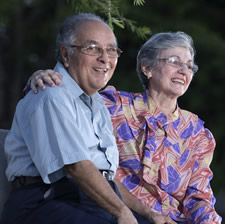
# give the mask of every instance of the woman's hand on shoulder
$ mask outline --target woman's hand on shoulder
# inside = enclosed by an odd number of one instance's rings
[[[46,86],[46,84],[52,87],[56,86],[54,85],[60,86],[61,84],[61,82],[62,76],[58,73],[50,69],[46,69],[48,70],[39,70],[33,73],[31,77],[29,78],[30,86],[30,87],[34,93],[37,93],[37,86],[41,87],[40,88],[40,89],[45,90]]]

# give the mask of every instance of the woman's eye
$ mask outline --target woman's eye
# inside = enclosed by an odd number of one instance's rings
[[[107,51],[116,52],[117,50],[117,49],[113,47],[109,47],[107,50]]]
[[[177,59],[173,58],[172,57],[169,61],[170,63],[175,65],[179,65],[179,61]]]

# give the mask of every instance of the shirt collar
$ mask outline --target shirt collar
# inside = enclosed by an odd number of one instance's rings
[[[63,78],[63,82],[62,85],[64,85],[65,84],[67,89],[72,92],[73,96],[78,97],[79,97],[83,100],[87,101],[89,98],[89,102],[91,97],[92,101],[93,102],[97,102],[101,104],[104,104],[104,102],[102,99],[102,98],[98,92],[94,93],[92,96],[88,96],[80,87],[76,82],[71,76],[65,68],[62,63],[58,62],[57,63],[55,66],[54,71],[58,72]]]

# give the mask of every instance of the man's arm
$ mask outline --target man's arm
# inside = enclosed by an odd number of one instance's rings
[[[152,211],[143,204],[129,192],[127,188],[118,180],[115,177],[114,182],[116,183],[119,190],[121,194],[122,198],[124,202],[129,208],[146,218],[153,223],[160,224],[177,224],[173,220],[168,217],[164,216],[161,215]]]
[[[92,162],[88,160],[84,160],[70,165],[65,166],[66,171],[67,171],[86,194],[95,201],[99,205],[110,213],[118,218],[118,224],[137,224],[136,220],[129,208],[123,203],[113,190],[109,184],[101,174]]]

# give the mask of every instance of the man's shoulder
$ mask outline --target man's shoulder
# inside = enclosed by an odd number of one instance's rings
[[[38,105],[38,104],[47,100],[53,99],[57,99],[62,97],[62,96],[66,94],[64,88],[61,88],[57,86],[51,87],[47,86],[45,90],[40,90],[38,87],[38,93],[36,94],[31,91],[22,99],[21,103],[24,104],[29,104],[29,106],[34,105]],[[65,94],[62,94],[63,93]]]
[[[65,104],[71,102],[77,97],[72,94],[62,85],[63,86],[48,87],[43,91],[39,89],[38,88],[38,93],[36,94],[31,91],[22,99],[21,99],[17,105],[16,112],[20,114],[25,114],[27,115],[32,113],[39,108],[42,108],[44,104],[45,105],[49,103],[54,103],[55,105],[59,104]]]

